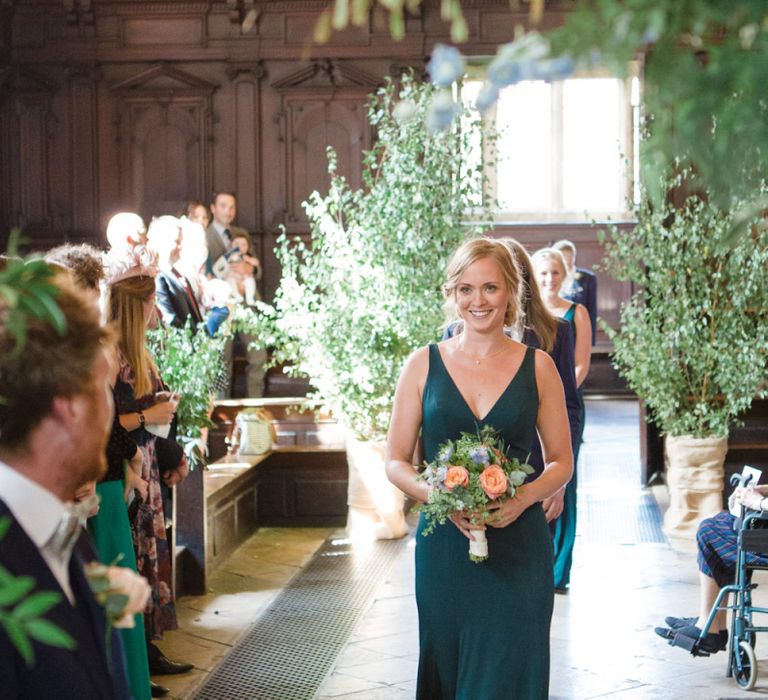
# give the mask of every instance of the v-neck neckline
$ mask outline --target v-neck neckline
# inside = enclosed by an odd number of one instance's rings
[[[472,409],[447,367],[443,359],[439,346],[435,344],[437,355],[444,371],[451,383],[454,389],[461,399],[466,409],[476,422],[483,423],[488,419],[512,385],[518,377],[526,361],[530,348],[526,347],[520,364],[504,389],[494,402],[483,418],[478,417]]]

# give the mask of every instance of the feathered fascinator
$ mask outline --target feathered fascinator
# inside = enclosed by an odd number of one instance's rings
[[[157,261],[157,255],[145,246],[141,245],[128,249],[113,249],[104,256],[105,276],[105,281],[107,285],[111,286],[125,279],[142,276],[154,277],[158,274]]]

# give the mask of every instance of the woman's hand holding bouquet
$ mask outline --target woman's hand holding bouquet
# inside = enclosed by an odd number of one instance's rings
[[[534,471],[530,466],[507,456],[504,446],[493,427],[485,426],[475,435],[464,432],[457,441],[448,441],[440,446],[436,459],[428,464],[419,478],[427,481],[430,491],[428,502],[419,506],[428,521],[422,534],[429,535],[436,526],[450,519],[470,541],[469,558],[478,563],[488,558],[488,550],[485,526],[503,527],[514,521],[527,506],[518,499],[513,500],[527,476]]]

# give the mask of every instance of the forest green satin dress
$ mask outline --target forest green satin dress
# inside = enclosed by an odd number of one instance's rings
[[[421,533],[426,523],[422,514],[416,539],[416,594],[419,617],[420,651],[417,690],[418,700],[545,700],[548,696],[549,670],[549,632],[553,605],[552,546],[548,527],[540,503],[528,508],[517,521],[504,528],[487,527],[489,558],[481,564],[468,560],[468,539],[449,521],[424,538]],[[479,421],[472,413],[446,369],[436,345],[429,346],[429,371],[422,402],[423,416],[422,432],[426,460],[433,461],[441,443],[489,424],[495,428],[509,448],[508,456],[526,459],[535,434],[538,400],[534,361],[535,350],[528,347],[521,367],[487,415]]]

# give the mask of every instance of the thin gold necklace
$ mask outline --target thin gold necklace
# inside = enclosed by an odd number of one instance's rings
[[[457,350],[475,362],[476,365],[480,365],[482,361],[488,360],[498,355],[507,350],[509,346],[508,343],[505,343],[504,347],[497,351],[488,355],[479,358],[469,354],[465,351],[457,344]]]

